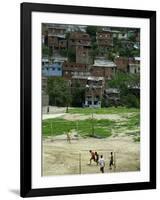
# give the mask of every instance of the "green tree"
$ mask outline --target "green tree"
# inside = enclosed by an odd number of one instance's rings
[[[42,56],[44,57],[48,57],[48,58],[52,56],[52,51],[48,46],[44,45],[42,47]]]
[[[96,36],[97,28],[97,26],[87,26],[86,31],[90,36]]]
[[[86,31],[90,36],[93,43],[96,42],[96,34],[98,30],[98,27],[96,26],[87,26]]]
[[[74,84],[74,86],[72,88],[72,106],[78,107],[82,107],[82,103],[84,102],[85,98],[85,87],[82,87],[79,81],[77,80]]]
[[[71,100],[71,94],[69,82],[60,77],[54,78],[50,78],[52,77],[48,78],[47,89],[47,93],[49,96],[49,101],[50,105],[58,106],[62,106],[67,107],[67,111],[68,109],[69,104],[70,106]]]
[[[139,107],[140,102],[139,93],[134,92],[140,89],[140,78],[139,74],[128,74],[120,72],[117,72],[113,79],[108,82],[109,87],[113,88],[117,88],[120,92],[120,103],[123,105],[130,107]]]

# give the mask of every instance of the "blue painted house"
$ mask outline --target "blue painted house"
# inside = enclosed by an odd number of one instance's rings
[[[54,61],[54,62],[53,64],[43,65],[42,68],[42,74],[43,76],[52,77],[52,76],[55,77],[61,77],[62,75],[62,66],[63,62],[61,61]]]

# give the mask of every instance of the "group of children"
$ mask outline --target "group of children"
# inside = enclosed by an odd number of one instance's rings
[[[92,161],[92,160],[97,163],[97,165],[101,166],[100,167],[100,171],[103,173],[104,173],[105,163],[105,159],[104,161],[103,155],[98,156],[100,155],[96,152],[94,152],[91,150],[89,151],[91,155],[90,162],[90,166]],[[110,155],[109,169],[111,170],[113,165],[115,167],[114,165],[113,152],[111,152]]]

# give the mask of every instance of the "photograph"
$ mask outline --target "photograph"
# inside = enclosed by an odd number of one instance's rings
[[[22,197],[61,195],[94,193],[150,189],[156,188],[156,12],[151,10],[144,10],[64,5],[32,3],[21,3],[21,143],[21,164],[20,168],[21,186],[20,191]]]
[[[41,114],[41,124],[42,130],[41,134],[42,142],[41,152],[42,156],[41,171],[42,176],[98,174],[108,173],[135,172],[141,171],[140,154],[141,133],[140,126],[141,103],[140,98],[141,91],[140,88],[141,60],[140,50],[141,46],[140,42],[141,32],[140,28],[128,27],[105,26],[72,24],[48,23],[41,23]]]

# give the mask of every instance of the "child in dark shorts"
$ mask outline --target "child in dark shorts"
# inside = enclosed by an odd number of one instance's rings
[[[109,167],[110,171],[111,170],[113,165],[114,165],[113,160],[113,152],[111,152],[110,160]]]
[[[98,166],[99,156],[99,155],[96,151],[95,154],[95,161],[97,164]]]
[[[90,162],[90,166],[91,164],[92,159],[95,163],[95,153],[91,150],[89,151],[91,155]]]

